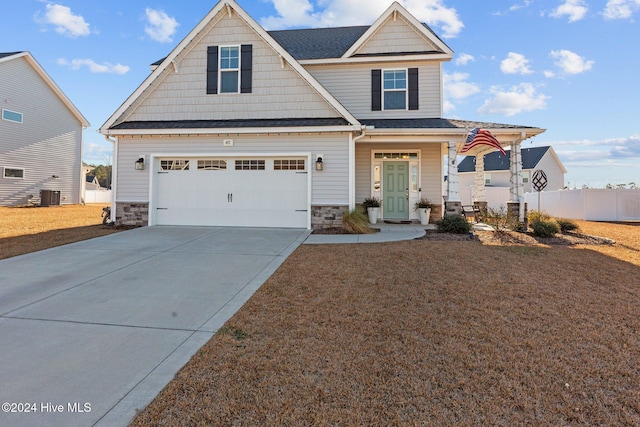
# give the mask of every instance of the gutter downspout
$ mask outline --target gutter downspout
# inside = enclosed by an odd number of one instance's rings
[[[115,223],[116,209],[116,203],[115,205],[116,196],[117,184],[116,186],[117,179],[114,178],[117,176],[118,143],[118,139],[113,139],[108,135],[104,135],[105,140],[113,144],[113,159],[112,164],[111,183],[111,215],[109,219],[111,223]]]
[[[366,131],[366,125],[362,125],[360,130],[360,134],[354,138],[352,133],[350,138],[349,153],[350,164],[349,171],[349,211],[354,210],[356,205],[355,198],[355,169],[356,165],[355,156],[355,143],[359,140],[366,136],[365,129]]]

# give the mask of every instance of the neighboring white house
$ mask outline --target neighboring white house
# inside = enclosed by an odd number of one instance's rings
[[[447,157],[448,171],[447,211],[459,210],[460,200],[456,158],[464,144],[468,130],[479,127],[489,130],[502,144],[519,150],[522,141],[545,131],[534,127],[442,119],[443,78],[442,63],[453,59],[453,52],[433,31],[395,2],[372,25],[334,28],[266,31],[233,0],[220,1],[166,58],[153,64],[151,74],[99,130],[114,143],[113,213],[116,223],[146,225],[162,224],[295,227],[312,228],[328,226],[341,219],[342,214],[370,196],[384,200],[379,219],[393,221],[418,220],[418,214],[412,207],[422,196],[436,204],[431,216],[442,216],[443,157]],[[513,202],[523,197],[520,186],[513,186]],[[519,162],[514,162],[511,173],[520,177]],[[484,147],[468,153],[475,154],[491,150]]]
[[[60,201],[65,204],[77,204],[81,202],[84,180],[82,161],[82,131],[90,124],[47,74],[29,52],[0,53],[0,205],[18,205],[39,201],[41,190],[59,191]]]

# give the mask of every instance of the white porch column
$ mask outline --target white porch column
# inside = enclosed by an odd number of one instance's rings
[[[476,170],[475,179],[475,189],[474,202],[486,202],[486,194],[484,174],[485,170],[484,163],[484,154],[476,154],[475,172]]]
[[[457,159],[457,150],[455,141],[448,141],[448,165],[447,200],[449,202],[460,202],[459,185],[459,181]]]
[[[511,167],[511,177],[510,182],[511,186],[510,191],[510,200],[507,204],[510,211],[518,213],[519,222],[524,222],[525,220],[524,189],[522,181],[522,173],[521,140],[511,143],[510,163]]]
[[[520,202],[523,197],[522,168],[521,146],[519,142],[514,142],[511,144],[510,161],[510,169],[511,173],[510,180],[510,202]]]

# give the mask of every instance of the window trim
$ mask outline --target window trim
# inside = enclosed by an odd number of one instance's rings
[[[1,116],[2,120],[10,122],[19,124],[23,124],[24,122],[24,117],[23,113],[3,108],[2,111]],[[12,113],[20,116],[20,120],[19,121],[8,118],[5,116],[5,112]]]
[[[394,68],[390,69],[382,69],[381,82],[382,101],[381,104],[382,111],[408,111],[409,107],[409,73],[408,68]],[[399,71],[403,71],[405,75],[405,89],[386,89],[384,84],[385,82],[385,73],[390,72],[397,72]],[[387,92],[404,92],[405,98],[404,108],[386,108],[386,96]]]
[[[3,167],[3,171],[2,176],[5,179],[24,180],[25,178],[25,170],[24,168],[10,167]],[[22,176],[21,177],[9,176],[6,175],[7,170],[21,171],[22,172]]]
[[[218,49],[218,94],[239,94],[241,86],[242,52],[241,45],[220,45]],[[237,49],[238,68],[223,68],[222,65],[223,58],[222,54],[222,50],[226,48],[233,48]],[[223,73],[231,73],[235,72],[237,76],[237,86],[235,91],[223,91],[223,78],[222,80]]]

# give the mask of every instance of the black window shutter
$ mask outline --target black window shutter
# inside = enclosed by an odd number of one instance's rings
[[[408,80],[409,102],[409,110],[419,110],[419,100],[418,77],[418,68],[409,68],[408,71]]]
[[[380,69],[374,69],[371,73],[371,80],[372,84],[371,88],[372,104],[372,111],[382,111],[382,73]]]
[[[206,94],[218,94],[218,46],[209,46],[207,52],[207,83]]]
[[[241,45],[241,88],[240,93],[252,93],[252,45]]]

